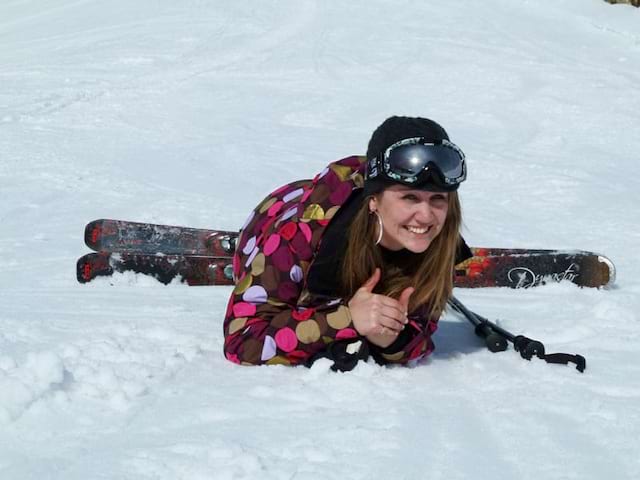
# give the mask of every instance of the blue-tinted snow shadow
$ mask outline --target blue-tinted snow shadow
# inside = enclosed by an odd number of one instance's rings
[[[475,335],[473,326],[467,321],[440,320],[438,329],[433,338],[436,348],[432,355],[434,357],[445,356],[449,356],[457,354],[466,354],[485,349],[486,345],[483,340]]]

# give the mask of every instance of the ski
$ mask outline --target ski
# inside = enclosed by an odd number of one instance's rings
[[[607,287],[615,283],[616,270],[612,261],[606,257],[595,253],[584,251],[539,250],[484,248],[471,248],[474,256],[460,264],[456,265],[454,286],[464,288],[496,287],[529,288],[547,284],[568,281],[582,287]]]
[[[131,271],[135,273],[141,273],[153,277],[163,284],[168,284],[177,278],[181,282],[191,286],[208,285],[233,285],[231,257],[209,257],[190,255],[173,255],[134,253],[94,252],[83,256],[77,261],[76,270],[78,283],[86,283],[98,277],[110,276],[117,272]]]
[[[87,246],[96,252],[117,252],[154,254],[159,253],[170,255],[176,254],[183,255],[233,256],[238,233],[229,231],[202,229],[107,219],[101,219],[89,222],[85,228],[84,240]]]
[[[539,250],[529,251],[521,249],[495,249],[473,248],[474,257],[456,266],[454,281],[454,287],[467,288],[494,287],[529,288],[555,282],[568,281],[582,287],[604,287],[613,284],[615,280],[615,268],[610,260],[603,256],[588,252],[578,251],[573,252],[567,251]],[[232,258],[222,257],[187,255],[171,255],[119,252],[100,252],[87,254],[79,259],[77,265],[77,278],[80,283],[87,283],[98,276],[111,275],[115,272],[131,271],[151,275],[166,284],[178,277],[189,285],[232,285]]]

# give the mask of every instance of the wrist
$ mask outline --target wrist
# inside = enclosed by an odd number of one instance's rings
[[[369,342],[376,346],[384,349],[388,347],[394,343],[397,338],[396,336],[385,335],[379,334],[371,334],[364,337],[369,341]]]

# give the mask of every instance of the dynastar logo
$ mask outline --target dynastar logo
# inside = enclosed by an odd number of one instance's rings
[[[537,286],[541,284],[546,280],[551,280],[556,282],[560,282],[564,280],[568,280],[572,282],[579,276],[578,265],[573,263],[564,271],[555,273],[548,275],[541,275],[537,274],[531,269],[524,267],[515,267],[508,271],[508,280],[515,284],[514,288],[528,288]]]

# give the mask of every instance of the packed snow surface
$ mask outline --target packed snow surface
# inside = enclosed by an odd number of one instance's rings
[[[0,477],[4,479],[498,479],[640,479],[640,259],[640,134],[640,9],[593,0],[485,1],[277,1],[247,2],[143,0],[134,1],[3,0],[0,9]],[[364,363],[348,374],[331,373],[326,362],[305,368],[235,366],[222,358],[222,322],[230,287],[165,286],[135,273],[82,285],[75,281],[75,260],[87,250],[81,239],[85,222],[101,217],[236,230],[266,193],[285,182],[311,177],[333,159],[364,152],[372,129],[392,114],[429,116],[442,123],[468,156],[470,175],[461,189],[467,241],[477,246],[585,249],[608,255],[618,266],[617,289],[580,289],[568,283],[527,290],[494,289],[455,291],[464,303],[510,330],[544,341],[548,350],[584,354],[588,362],[584,375],[569,367],[522,360],[515,352],[489,353],[464,321],[450,312],[442,319],[434,355],[414,368],[386,368]]]

